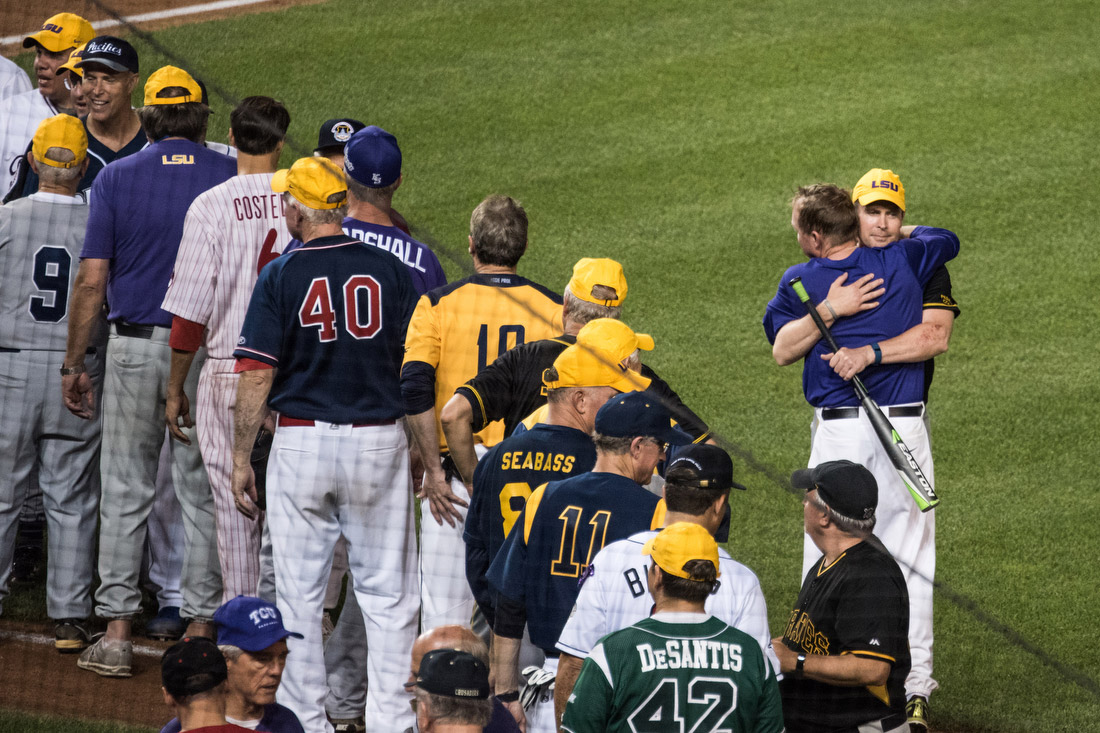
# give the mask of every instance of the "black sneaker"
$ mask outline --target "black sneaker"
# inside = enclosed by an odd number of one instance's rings
[[[910,729],[910,733],[928,733],[929,729],[928,718],[928,702],[927,698],[920,696],[915,696],[906,703],[906,710],[907,720]]]
[[[91,635],[84,620],[72,618],[58,620],[55,624],[55,647],[59,653],[78,653],[88,646]]]

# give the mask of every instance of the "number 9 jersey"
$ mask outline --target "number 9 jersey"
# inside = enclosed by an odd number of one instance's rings
[[[398,380],[406,328],[418,297],[404,263],[388,253],[342,235],[317,238],[288,254],[284,254],[263,269],[253,291],[235,357],[256,360],[278,368],[268,401],[270,408],[291,417],[341,424],[358,424],[397,419],[405,414]]]

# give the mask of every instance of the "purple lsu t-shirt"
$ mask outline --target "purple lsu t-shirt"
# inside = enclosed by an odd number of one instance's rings
[[[198,195],[236,175],[236,160],[185,139],[169,138],[156,142],[138,153],[113,161],[102,170],[93,183],[88,225],[81,258],[110,260],[107,295],[110,308],[108,320],[169,327],[173,316],[161,308],[175,262],[187,210]]]

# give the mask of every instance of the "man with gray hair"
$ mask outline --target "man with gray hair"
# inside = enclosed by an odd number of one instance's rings
[[[783,635],[771,640],[784,677],[780,684],[786,730],[790,733],[806,733],[825,729],[893,733],[907,733],[905,683],[911,665],[908,640],[909,602],[905,580],[896,561],[872,533],[878,501],[878,484],[869,469],[847,460],[835,460],[797,471],[790,477],[794,488],[807,490],[803,501],[805,531],[823,555],[807,574]]]
[[[224,604],[213,614],[218,631],[218,647],[225,658],[227,668],[225,714],[226,721],[262,733],[302,733],[303,729],[294,713],[275,701],[288,655],[286,638],[303,638],[300,634],[285,629],[280,612],[275,606],[259,598],[240,595]],[[179,733],[181,726],[178,717],[163,727],[160,733]]]
[[[38,484],[44,494],[49,543],[46,611],[55,621],[55,646],[61,653],[78,652],[90,641],[85,619],[91,614],[92,560],[99,488],[98,463],[101,424],[98,415],[84,421],[66,411],[56,398],[55,376],[64,362],[70,282],[84,238],[89,208],[74,194],[88,164],[85,128],[75,116],[55,115],[39,124],[33,138],[30,162],[38,174],[38,192],[0,208],[0,375],[0,403],[4,406],[0,429],[0,578],[0,603],[6,593],[16,538],[16,523],[26,495]],[[102,382],[105,325],[100,315],[94,322],[95,333],[79,362],[88,373],[91,392],[97,396]]]

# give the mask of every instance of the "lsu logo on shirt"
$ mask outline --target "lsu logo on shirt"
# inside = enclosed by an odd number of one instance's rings
[[[164,154],[162,157],[162,165],[190,165],[194,164],[194,156],[186,154],[175,154],[171,156]]]

